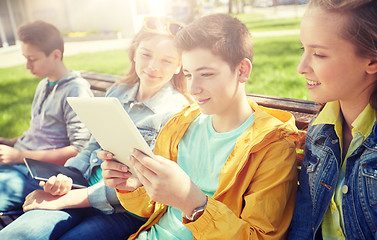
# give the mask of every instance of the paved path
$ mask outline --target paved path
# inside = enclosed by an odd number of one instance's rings
[[[131,39],[116,39],[114,40],[103,40],[89,41],[67,42],[65,44],[65,51],[64,56],[68,56],[80,53],[101,51],[117,49],[126,49]],[[11,46],[7,48],[0,48],[0,68],[5,68],[23,64],[27,63],[21,52],[20,46]],[[252,33],[253,37],[277,36],[286,35],[299,34],[299,30],[281,30],[283,31],[263,32],[258,32]]]
[[[68,56],[86,52],[92,52],[109,50],[118,49],[126,49],[130,40],[128,39],[116,39],[114,40],[104,40],[90,41],[68,42],[65,43],[65,51],[64,56]],[[7,48],[0,48],[0,68],[10,67],[27,63],[21,52],[20,46],[11,46]]]

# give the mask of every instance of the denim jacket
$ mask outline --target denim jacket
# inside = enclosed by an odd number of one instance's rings
[[[119,84],[114,86],[107,91],[106,97],[114,97],[118,98],[143,137],[151,148],[154,148],[155,141],[159,132],[173,114],[182,109],[184,105],[187,105],[187,101],[183,95],[178,92],[168,83],[157,93],[150,99],[144,102],[136,102],[136,96],[139,86],[139,82],[133,85]],[[111,214],[115,212],[123,212],[125,211],[119,202],[114,189],[106,186],[102,179],[97,183],[88,188],[88,195],[91,206],[100,210],[107,214]],[[101,149],[99,145],[92,136],[86,147],[77,156],[70,159],[66,162],[65,166],[73,167],[81,171],[87,180],[90,178],[94,168],[99,167],[103,161],[96,156]]]
[[[328,208],[336,186],[338,177],[342,163],[340,143],[334,129],[334,125],[326,124],[320,124],[310,127],[307,133],[305,147],[305,156],[299,178],[300,185],[298,191],[295,210],[289,231],[288,239],[322,239],[322,237],[320,225]],[[371,133],[359,147],[347,158],[344,184],[349,187],[343,192],[342,203],[342,207],[344,222],[344,232],[347,239],[377,239],[377,128],[376,130],[377,122],[375,122]]]

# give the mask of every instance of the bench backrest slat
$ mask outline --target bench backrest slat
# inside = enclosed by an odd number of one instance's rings
[[[321,110],[321,105],[317,103],[311,101],[296,99],[280,97],[257,94],[248,93],[247,98],[256,102],[262,106],[267,107],[284,110],[291,112],[294,116],[296,121],[296,126],[301,130],[306,130],[310,120]],[[92,90],[95,96],[104,96],[107,89],[113,85],[117,79],[121,78],[121,76],[94,72],[81,71],[82,76],[89,81]]]

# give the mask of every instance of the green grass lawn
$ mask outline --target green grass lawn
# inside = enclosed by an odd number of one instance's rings
[[[296,67],[299,62],[301,54],[298,34],[289,36],[271,37],[263,37],[254,38],[254,53],[253,68],[251,76],[247,84],[247,92],[286,97],[304,99],[309,99],[303,78],[296,71]],[[30,113],[31,103],[33,99],[34,92],[39,80],[34,78],[23,66],[17,66],[8,68],[0,68],[0,136],[8,138],[19,136],[29,127]],[[124,49],[92,53],[84,53],[72,56],[65,57],[65,63],[71,69],[102,72],[112,74],[123,75],[127,70],[129,63],[126,53]],[[275,20],[270,20],[258,29],[269,29],[273,25]],[[252,25],[245,16],[243,20],[246,24],[250,24],[251,29],[259,21],[253,20]],[[281,23],[285,21],[287,25],[291,24],[291,28],[296,27],[296,23],[290,24],[291,20],[281,21]]]
[[[254,38],[254,57],[252,74],[246,87],[248,92],[299,99],[309,100],[308,92],[305,86],[306,82],[303,77],[297,73],[296,69],[301,57],[301,48],[298,35],[292,35],[290,36],[268,37],[258,38]]]
[[[31,104],[35,90],[38,81],[31,76],[23,66],[0,69],[0,74],[1,78],[0,83],[0,136],[9,138],[19,136],[22,132],[28,128],[29,124]]]
[[[293,29],[299,29],[301,20],[300,18],[294,18],[272,19],[266,19],[263,15],[247,14],[249,13],[245,14],[239,14],[234,16],[236,17],[246,25],[251,32],[252,32],[275,31]]]

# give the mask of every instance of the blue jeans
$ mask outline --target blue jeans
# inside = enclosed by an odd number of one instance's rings
[[[94,208],[80,208],[76,209],[56,210],[33,210],[26,212],[2,230],[0,232],[0,239],[21,239],[25,240],[32,239],[36,239],[40,240],[47,239],[65,239],[70,240],[81,239],[109,239],[113,240],[120,239],[127,239],[129,235],[136,232],[144,222],[127,213],[105,214]]]
[[[24,165],[13,165],[7,164],[5,165],[0,165],[0,211],[7,211],[22,208],[23,203],[27,195],[34,190],[38,189],[42,189],[39,185],[39,181],[33,179],[30,175],[26,166]]]

